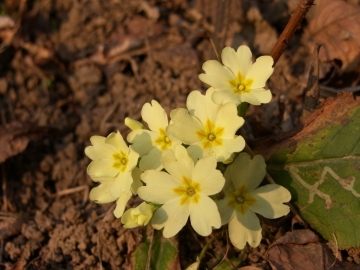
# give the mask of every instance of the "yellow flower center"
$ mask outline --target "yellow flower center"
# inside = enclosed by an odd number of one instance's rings
[[[251,88],[253,81],[252,79],[245,79],[245,78],[242,73],[238,72],[238,73],[234,80],[229,81],[230,84],[235,94],[248,93],[251,91]]]
[[[223,141],[221,137],[222,136],[224,132],[224,128],[222,127],[215,127],[214,123],[210,120],[208,119],[204,127],[204,130],[201,130],[197,131],[197,135],[202,142],[204,150],[213,146],[219,146],[223,144]]]
[[[229,196],[230,198],[228,202],[228,206],[237,209],[235,210],[239,212],[244,215],[248,207],[256,202],[256,199],[247,193],[247,189],[245,185],[243,185],[233,192],[229,192]]]
[[[121,151],[120,153],[116,154],[113,155],[114,162],[112,166],[122,171],[123,172],[125,171],[127,166],[128,160],[128,156],[124,153]]]
[[[163,151],[170,147],[172,145],[172,141],[168,138],[164,129],[160,128],[159,131],[159,136],[155,141],[156,144],[160,146],[161,151]]]
[[[182,197],[181,198],[180,204],[182,205],[190,203],[194,203],[197,204],[199,200],[200,196],[199,194],[200,190],[200,186],[198,183],[191,180],[184,176],[183,179],[183,184],[172,190],[177,194]]]

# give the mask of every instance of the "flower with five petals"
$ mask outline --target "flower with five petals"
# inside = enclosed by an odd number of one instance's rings
[[[131,174],[137,163],[139,155],[137,153],[127,146],[120,133],[118,132],[109,134],[107,138],[100,136],[92,136],[90,139],[92,145],[85,148],[85,154],[93,161],[88,165],[87,172],[92,179],[101,178],[113,178],[113,181],[109,182],[109,191],[112,197],[119,198],[124,192],[126,193],[130,192],[131,185],[133,181],[132,174]]]
[[[212,227],[219,228],[221,224],[220,216],[216,204],[209,196],[220,192],[224,184],[225,180],[219,170],[216,170],[217,163],[215,158],[211,156],[200,159],[195,165],[193,159],[189,157],[186,150],[183,146],[179,145],[173,149],[169,149],[163,152],[162,157],[162,162],[166,171],[148,170],[141,175],[141,178],[147,185],[138,189],[138,194],[143,200],[162,205],[154,214],[150,224],[156,229],[163,229],[163,237],[169,238],[178,233],[182,227],[184,227],[189,217],[192,226],[197,233],[203,236],[209,235],[212,231]]]
[[[210,99],[215,89],[211,88],[207,91],[205,96],[198,91],[194,91],[190,93],[187,99],[187,106],[188,110],[182,108],[173,110],[170,115],[173,123],[168,126],[167,133],[170,138],[179,140],[183,143],[189,145],[188,150],[190,156],[195,160],[207,156],[215,156],[218,162],[223,162],[230,158],[232,153],[241,151],[245,146],[245,142],[242,136],[235,136],[236,131],[242,126],[244,122],[243,118],[238,116],[236,106],[232,103],[221,105],[216,104]]]
[[[205,62],[202,67],[205,72],[199,75],[200,80],[216,89],[212,97],[213,101],[218,104],[223,104],[231,101],[237,105],[243,102],[249,103],[253,105],[259,105],[262,103],[269,103],[272,97],[270,90],[264,89],[266,82],[273,72],[273,58],[270,56],[260,56],[253,65],[252,60],[252,54],[249,47],[243,45],[238,48],[236,52],[233,48],[229,47],[224,48],[221,55],[222,61],[224,65],[215,60],[210,60]]]
[[[223,224],[229,223],[229,236],[233,245],[239,249],[243,249],[247,241],[251,247],[255,247],[259,245],[262,238],[260,221],[255,213],[260,214],[266,218],[277,218],[285,215],[289,213],[289,207],[282,203],[289,202],[291,198],[290,192],[282,186],[275,184],[269,184],[264,186],[258,187],[266,173],[266,166],[263,156],[257,155],[251,160],[247,153],[240,153],[233,163],[229,165],[224,174],[226,181],[224,189],[225,197],[217,202]]]
[[[163,167],[161,163],[161,155],[164,150],[168,149],[172,149],[177,145],[181,144],[178,140],[169,138],[166,132],[166,128],[168,125],[168,118],[165,111],[157,101],[152,100],[151,104],[149,103],[144,104],[141,114],[143,119],[148,125],[150,130],[144,129],[137,129],[130,132],[127,138],[127,142],[132,143],[132,148],[140,155],[141,159],[138,167],[143,171],[150,170],[150,169],[161,170]]]

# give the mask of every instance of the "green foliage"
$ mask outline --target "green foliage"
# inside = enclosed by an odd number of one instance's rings
[[[348,104],[339,102],[342,107],[337,107],[332,104],[314,122],[318,122],[317,126],[313,125],[302,131],[299,135],[289,139],[276,147],[277,149],[267,156],[268,171],[277,183],[287,187],[292,194],[293,200],[298,207],[303,218],[327,240],[337,243],[340,248],[360,247],[360,232],[359,228],[360,220],[360,109],[358,103],[352,102],[347,109]]]
[[[178,251],[176,242],[173,238],[167,239],[162,236],[162,231],[154,230],[153,241],[153,247],[151,251],[150,269],[164,270],[171,269],[174,264],[178,263]],[[136,247],[132,257],[134,268],[136,270],[142,270],[146,268],[150,246],[150,239],[144,237],[143,241]]]

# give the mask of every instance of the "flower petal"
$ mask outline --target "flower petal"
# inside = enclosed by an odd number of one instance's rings
[[[102,145],[106,143],[105,142],[106,138],[102,136],[94,135],[96,136],[92,136],[90,139],[92,145],[94,146],[98,145]]]
[[[274,62],[272,57],[270,56],[262,56],[258,58],[257,58],[255,63],[254,63],[249,71],[246,75],[246,79],[250,79],[254,80],[251,86],[252,89],[262,88],[265,86],[266,82],[269,78],[273,72],[273,67],[272,67]]]
[[[126,117],[124,122],[126,126],[132,130],[145,129],[145,126],[140,122],[136,120],[129,117]]]
[[[123,192],[120,197],[116,200],[116,207],[113,212],[113,213],[116,218],[120,218],[123,214],[126,206],[128,202],[132,195],[132,193],[130,192]]]
[[[201,142],[197,142],[191,145],[187,148],[188,155],[193,159],[195,165],[197,163],[199,159],[205,156],[205,155],[208,156],[204,151],[202,147],[202,142],[200,141]]]
[[[227,196],[225,196],[225,198],[221,200],[216,200],[216,202],[221,218],[221,225],[224,225],[228,223],[234,215],[235,214],[235,210],[233,207],[229,207],[228,205],[229,197]]]
[[[238,116],[237,113],[237,108],[235,104],[233,103],[228,103],[223,105],[222,105],[219,110],[214,124],[215,124],[216,127],[224,127],[224,132],[221,137],[223,138],[221,139],[233,139],[237,130],[244,124],[244,120],[243,118]]]
[[[220,89],[231,89],[230,81],[231,81],[235,80],[235,76],[231,71],[230,69],[224,66],[217,61],[215,60],[208,60],[210,61],[206,61],[203,65],[202,68],[205,72],[205,74],[203,73],[199,75],[199,79],[205,83],[213,87]]]
[[[159,204],[163,204],[170,200],[180,197],[172,190],[181,185],[181,182],[176,179],[172,176],[167,173],[160,171],[150,170],[145,172],[141,175],[141,179],[146,183],[146,186],[140,187],[138,189],[138,194],[143,200],[148,201]]]
[[[111,145],[117,153],[121,151],[127,154],[129,150],[128,151],[128,147],[125,142],[122,136],[118,130],[116,133],[110,133],[107,138],[106,137],[105,143]]]
[[[216,116],[220,108],[220,106],[214,103],[211,98],[212,94],[215,90],[214,88],[210,87],[207,91],[204,97],[199,91],[192,91],[189,95],[187,99],[187,107],[189,111],[190,114],[193,115],[199,119],[203,125],[207,122],[208,119],[212,121],[214,124],[216,117]]]
[[[162,163],[167,172],[174,177],[180,181],[182,181],[184,176],[190,179],[191,179],[193,173],[194,167],[194,162],[191,157],[190,158],[186,150],[182,145],[178,145],[173,149],[169,149],[163,152],[162,157]]]
[[[209,156],[201,159],[196,163],[192,176],[192,180],[200,184],[201,193],[208,195],[212,195],[217,193],[221,191],[225,183],[225,180],[222,174],[219,170],[216,170],[217,162],[213,156]]]
[[[114,177],[119,173],[119,169],[113,166],[115,160],[111,159],[102,159],[100,160],[95,160],[90,163],[87,168],[87,173],[92,177]]]
[[[204,129],[203,124],[195,117],[189,114],[187,110],[180,108],[181,109],[176,109],[172,111],[170,115],[173,122],[173,124],[169,125],[166,130],[166,133],[171,140],[178,140],[185,144],[189,145],[200,140],[197,134],[198,131]]]
[[[137,162],[138,164],[139,154],[136,152],[130,147],[129,150],[128,155],[128,159],[126,167],[127,172],[128,171],[132,171],[135,166],[136,168]]]
[[[228,90],[219,90],[214,92],[212,96],[212,100],[217,104],[222,105],[220,104],[225,104],[230,102],[235,104],[236,105],[240,104],[241,102],[240,96],[239,94],[235,94],[232,89]]]
[[[252,160],[247,153],[240,153],[238,157],[234,161],[227,169],[231,171],[229,171],[231,180],[236,188],[244,185],[247,187],[247,191],[250,192],[259,186],[266,174],[266,165],[263,157],[257,154]]]
[[[261,228],[259,220],[257,216],[251,211],[246,211],[244,215],[243,215],[238,212],[232,218],[229,223],[229,235],[231,243],[238,249],[243,249],[247,241],[251,247],[256,247],[259,245],[262,238],[261,232]]]
[[[229,68],[235,76],[240,72],[244,75],[248,72],[251,67],[252,63],[252,54],[248,46],[243,45],[238,47],[237,52],[232,48],[230,47],[225,47],[222,52],[221,56],[223,64]]]
[[[113,183],[109,181],[110,182],[102,183],[98,186],[91,189],[89,196],[90,200],[94,201],[101,204],[103,203],[107,203],[112,202],[116,200],[116,198],[111,195],[110,192],[110,187],[111,187]]]
[[[157,147],[154,147],[149,153],[141,158],[139,165],[140,170],[144,171],[149,170],[160,170],[164,167],[163,166],[161,161],[162,153]]]
[[[164,129],[167,127],[168,123],[168,118],[166,112],[156,100],[152,100],[150,106],[150,103],[146,103],[143,105],[142,112],[141,111],[142,118],[148,125],[150,129],[151,130],[159,133],[160,129]]]
[[[291,198],[290,192],[285,188],[279,185],[274,184],[270,184],[258,188],[253,191],[248,193],[257,201],[248,207],[253,211],[267,218],[276,218],[287,215],[290,210],[289,206],[282,204],[285,202],[289,202]]]
[[[245,141],[242,136],[237,136],[233,139],[224,140],[222,145],[218,146],[214,146],[213,148],[218,161],[222,162],[230,158],[231,154],[235,152],[239,152],[243,150],[245,146]]]
[[[264,88],[260,88],[258,89],[252,89],[251,92],[241,94],[240,97],[242,102],[247,102],[250,104],[255,105],[259,105],[262,103],[268,103],[271,101],[272,97],[270,90],[262,89]]]
[[[155,147],[154,141],[159,137],[159,134],[155,132],[147,130],[142,129],[138,129],[133,131],[129,133],[127,137],[127,142],[132,143],[131,148],[138,153],[141,157],[149,153],[153,147]]]
[[[164,228],[163,235],[166,239],[172,237],[178,233],[185,225],[189,216],[190,210],[189,204],[181,205],[180,200],[182,198],[177,198],[164,204],[161,208],[156,211],[153,217],[152,224],[163,222],[164,219],[167,215],[167,218],[163,225]],[[158,211],[161,209],[163,211]]]
[[[202,195],[199,200],[197,204],[190,204],[190,218],[191,224],[194,229],[199,235],[204,236],[209,235],[212,231],[212,227],[216,228],[220,228],[221,224],[221,220],[219,212],[217,206],[213,200],[206,196]]]
[[[109,145],[104,143],[100,144],[97,143],[95,146],[89,146],[85,148],[85,154],[92,160],[106,159],[111,158],[114,154],[118,153]]]
[[[143,184],[141,180],[141,175],[143,172],[138,168],[136,167],[132,170],[131,175],[133,179],[133,183],[131,185],[131,190],[134,195],[138,194],[137,193],[138,188],[143,186]]]
[[[110,188],[110,193],[113,197],[118,198],[124,193],[126,193],[130,192],[131,186],[131,185],[133,181],[132,177],[131,172],[126,172],[122,173],[119,173],[118,176],[114,179],[114,183],[113,184]]]
[[[240,72],[245,76],[248,73],[252,66],[252,55],[251,51],[249,47],[244,45],[242,45],[238,47],[237,52],[238,57],[237,58],[239,62],[240,67],[239,68]]]

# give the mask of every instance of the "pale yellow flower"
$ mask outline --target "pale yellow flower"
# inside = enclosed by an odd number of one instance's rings
[[[237,51],[230,47],[224,48],[221,55],[222,61],[224,65],[215,60],[210,60],[205,62],[202,67],[205,72],[199,75],[199,79],[208,84],[216,89],[212,97],[215,103],[222,104],[229,102],[233,102],[237,105],[243,102],[247,102],[253,105],[259,105],[262,103],[269,103],[272,97],[270,90],[264,89],[266,82],[273,72],[273,58],[270,56],[260,56],[253,65],[252,60],[252,54],[249,47],[243,45],[239,47]]]
[[[213,228],[219,228],[221,224],[220,216],[215,203],[209,196],[220,192],[224,184],[224,179],[220,171],[215,169],[217,164],[216,159],[212,156],[200,159],[195,165],[193,160],[188,155],[186,150],[183,146],[177,145],[174,150],[170,149],[163,152],[162,158],[162,162],[167,173],[162,171],[148,170],[141,175],[141,178],[147,185],[138,189],[138,195],[145,201],[163,205],[154,213],[151,223],[155,229],[163,229],[163,236],[167,238],[171,237],[178,233],[186,223],[189,217],[192,226],[197,233],[203,236],[209,235]]]
[[[260,221],[255,213],[260,214],[266,218],[277,218],[285,215],[289,213],[289,207],[283,203],[290,201],[291,197],[290,192],[282,186],[275,184],[271,184],[259,187],[258,186],[262,181],[266,173],[266,165],[263,157],[258,155],[251,160],[250,156],[246,153],[240,153],[233,163],[229,165],[224,174],[226,181],[224,189],[225,195],[224,199],[216,201],[218,206],[223,224],[229,223],[229,236],[233,245],[239,249],[243,249],[247,241],[251,247],[255,247],[259,245],[262,238]]]
[[[154,210],[155,212],[155,208],[153,205],[143,202],[137,207],[128,209],[123,215],[121,219],[121,221],[124,225],[125,228],[134,228],[140,226],[146,226],[150,221],[153,215]]]
[[[194,91],[190,93],[187,99],[187,106],[188,110],[182,108],[173,110],[170,115],[173,123],[168,126],[167,131],[168,136],[172,139],[176,139],[185,144],[190,145],[187,149],[190,155],[195,161],[201,157],[210,156],[214,156],[219,162],[223,162],[230,158],[233,152],[240,152],[245,146],[245,140],[240,136],[235,135],[236,131],[242,126],[244,122],[243,118],[238,116],[235,104],[231,103],[220,105],[215,104],[211,99],[214,89],[210,88],[204,97],[199,91]]]
[[[131,173],[137,164],[139,156],[137,153],[127,146],[119,132],[116,133],[111,133],[108,137],[96,136],[92,136],[90,139],[92,145],[85,148],[85,153],[89,158],[93,160],[89,165],[87,169],[87,172],[91,178],[115,178],[110,187],[110,194],[117,199],[124,192],[129,192],[131,185],[133,181]]]
[[[132,148],[140,155],[141,159],[138,167],[143,171],[150,170],[150,169],[161,170],[163,167],[161,163],[161,155],[164,150],[168,149],[172,149],[177,145],[181,144],[178,140],[169,138],[166,133],[166,128],[168,125],[168,118],[165,111],[157,101],[152,100],[151,104],[149,103],[144,104],[141,114],[143,119],[148,125],[150,130],[142,129],[138,129],[134,130],[128,135],[127,139],[129,143],[132,143]]]
[[[97,203],[101,204],[105,203],[116,202],[116,207],[113,213],[117,218],[121,217],[130,198],[131,198],[132,194],[136,195],[139,187],[143,185],[139,176],[143,173],[138,168],[134,168],[131,173],[133,180],[130,190],[122,193],[119,197],[115,197],[111,195],[110,190],[114,184],[115,178],[92,178],[93,182],[98,182],[101,184],[96,187],[92,188],[89,195],[90,200],[94,201]]]

